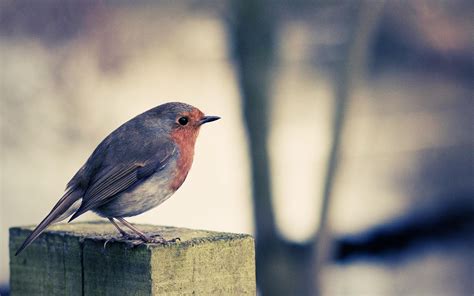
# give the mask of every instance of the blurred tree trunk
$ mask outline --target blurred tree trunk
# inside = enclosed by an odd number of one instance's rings
[[[267,0],[232,0],[229,28],[241,93],[244,119],[246,125],[251,163],[254,217],[256,228],[257,284],[262,295],[316,295],[319,289],[316,272],[327,257],[328,239],[326,224],[329,202],[337,169],[341,138],[345,117],[347,100],[352,89],[356,76],[364,72],[360,69],[365,65],[365,58],[370,34],[373,29],[381,1],[373,2],[374,8],[369,8],[369,3],[363,2],[361,6],[354,4],[356,8],[354,17],[357,24],[354,28],[348,45],[346,54],[338,72],[337,79],[333,125],[333,135],[324,188],[320,231],[317,238],[318,244],[316,249],[316,240],[305,244],[293,244],[282,239],[277,235],[272,204],[270,168],[267,146],[269,127],[270,94],[275,54],[275,43],[278,30],[277,18],[272,10],[272,3]]]
[[[330,202],[334,188],[341,150],[341,144],[350,98],[354,93],[358,84],[363,81],[366,72],[368,53],[371,44],[372,36],[377,24],[384,2],[383,0],[361,0],[354,4],[356,7],[354,14],[355,19],[348,40],[345,53],[336,74],[335,81],[335,95],[331,143],[324,183],[319,229],[317,237],[317,243],[314,248],[315,254],[314,258],[315,262],[314,270],[317,277],[315,281],[315,294],[321,294],[321,270],[326,263],[330,256],[330,249],[331,237],[327,221],[328,217]]]
[[[271,1],[261,0],[234,0],[230,9],[231,14],[229,28],[241,93],[244,119],[246,125],[251,163],[251,170],[253,197],[253,207],[256,232],[257,282],[259,290],[263,295],[310,295],[308,290],[310,279],[307,268],[311,263],[307,255],[313,254],[304,246],[293,244],[283,240],[277,235],[272,204],[270,166],[267,145],[271,105],[270,94],[275,53],[275,40],[278,28]]]
[[[251,173],[253,200],[253,213],[256,231],[257,282],[261,292],[265,295],[271,295],[271,287],[267,286],[271,279],[268,275],[268,265],[275,262],[267,248],[267,244],[276,245],[278,240],[275,230],[275,224],[272,203],[269,158],[267,146],[267,142],[269,131],[269,91],[271,87],[271,74],[274,58],[274,51],[276,30],[273,17],[270,10],[266,8],[266,1],[256,0],[234,0],[230,9],[232,14],[230,28],[236,66],[240,87],[244,121],[246,125],[251,165]]]
[[[232,33],[234,49],[242,99],[243,115],[247,129],[247,133],[252,164],[251,169],[253,183],[254,207],[254,217],[256,222],[257,232],[261,239],[271,240],[276,238],[271,199],[271,188],[267,144],[269,121],[269,93],[272,77],[271,72],[274,58],[275,28],[274,19],[270,15],[270,11],[266,6],[264,1],[243,0],[245,1],[234,1],[233,11],[234,15],[232,26]]]

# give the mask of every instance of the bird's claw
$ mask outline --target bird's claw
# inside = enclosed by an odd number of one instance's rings
[[[108,243],[111,242],[120,241],[125,242],[130,245],[136,247],[134,246],[139,246],[145,244],[151,243],[152,244],[160,244],[165,245],[171,243],[181,242],[181,239],[178,237],[168,240],[163,237],[159,234],[156,234],[149,236],[142,237],[138,235],[133,235],[126,233],[121,233],[123,234],[119,237],[114,237],[107,239],[104,243],[104,249],[105,249]]]
[[[120,239],[129,241],[128,240],[132,241],[137,240],[141,240],[142,238],[140,236],[136,235],[129,234],[127,233],[123,233],[120,238]]]
[[[179,241],[180,243],[181,239],[178,237],[168,240],[163,237],[159,234],[156,234],[154,235],[148,239],[147,243],[151,243],[164,244],[174,243]]]

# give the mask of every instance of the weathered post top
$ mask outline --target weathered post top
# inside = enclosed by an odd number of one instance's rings
[[[12,255],[34,227],[15,227],[10,229],[10,255],[11,289],[13,295],[256,295],[254,239],[249,235],[215,232],[182,228],[144,225],[138,226],[148,234],[158,233],[167,239],[180,238],[179,242],[166,244],[147,244],[135,246],[126,241],[120,239],[115,229],[110,223],[91,222],[83,223],[59,224],[51,227],[19,256]]]

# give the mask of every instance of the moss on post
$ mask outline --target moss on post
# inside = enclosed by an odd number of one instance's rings
[[[10,258],[11,278],[11,287],[13,295],[256,295],[254,241],[249,235],[214,232],[181,228],[142,225],[138,227],[148,233],[159,233],[168,239],[179,237],[182,241],[165,245],[157,244],[147,244],[134,247],[128,242],[117,238],[116,230],[108,223],[74,223],[53,226],[19,256]],[[12,255],[32,229],[31,227],[16,227],[10,229],[10,253]]]

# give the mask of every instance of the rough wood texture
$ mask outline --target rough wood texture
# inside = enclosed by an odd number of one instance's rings
[[[159,233],[168,239],[179,237],[182,241],[166,245],[152,244],[132,246],[128,242],[118,239],[112,240],[105,244],[108,239],[118,238],[116,231],[110,223],[85,223],[61,224],[50,228],[19,256],[13,256],[15,251],[30,232],[33,227],[16,227],[10,229],[10,251],[11,287],[12,295],[238,295],[256,295],[254,240],[250,235],[213,232],[180,228],[144,225],[138,226],[148,234]]]

